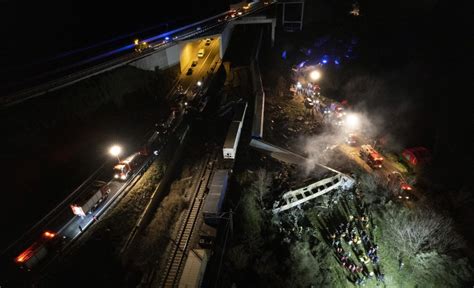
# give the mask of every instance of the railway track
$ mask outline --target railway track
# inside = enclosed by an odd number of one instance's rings
[[[177,238],[172,247],[169,255],[170,255],[163,270],[164,272],[159,281],[159,287],[176,287],[178,286],[181,273],[184,266],[187,255],[190,249],[190,243],[203,201],[203,197],[212,174],[214,160],[216,156],[215,151],[212,154],[208,156],[201,169],[196,187],[194,190],[193,200],[180,226]],[[153,281],[148,282],[150,288],[153,282]]]

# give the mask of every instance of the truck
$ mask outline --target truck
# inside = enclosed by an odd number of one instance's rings
[[[113,167],[114,173],[114,178],[117,179],[122,180],[126,180],[135,172],[138,167],[143,161],[143,156],[147,153],[137,152],[133,154],[122,160],[117,164]]]
[[[384,159],[371,145],[367,144],[363,145],[361,145],[360,152],[360,156],[370,167],[374,169],[377,168],[381,168]]]
[[[203,209],[204,222],[211,226],[218,225],[220,222],[220,216],[222,212],[222,208],[227,188],[227,184],[228,180],[229,170],[225,169],[216,170],[212,177],[210,185],[208,187],[209,190],[204,202]]]
[[[58,238],[56,233],[49,231],[44,231],[41,235],[39,240],[36,241],[26,249],[19,254],[13,261],[21,268],[27,269],[29,271],[41,261],[45,258],[49,251],[53,249],[58,243]]]
[[[387,175],[387,185],[388,189],[392,192],[394,196],[401,200],[416,200],[416,198],[413,193],[413,187],[407,183],[407,182],[401,174],[401,173],[397,171],[393,171]]]
[[[103,200],[107,198],[107,197],[110,192],[110,188],[108,184],[102,181],[95,181],[87,190],[78,197],[74,203],[70,205],[73,214],[84,218],[87,214],[92,212]]]

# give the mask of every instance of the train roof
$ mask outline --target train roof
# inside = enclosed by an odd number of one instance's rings
[[[245,103],[238,103],[234,105],[234,112],[233,121],[239,121],[243,122],[244,118],[245,118],[246,110],[248,105],[247,102],[243,102]]]
[[[237,138],[238,132],[238,131],[240,128],[241,122],[236,121],[232,121],[230,125],[228,131],[223,147],[224,148],[230,148],[230,149],[234,148],[234,145]]]
[[[211,183],[209,187],[209,191],[203,206],[203,213],[217,214],[221,212],[221,208],[224,200],[227,187],[228,174],[228,170],[217,170],[214,174],[212,178]]]

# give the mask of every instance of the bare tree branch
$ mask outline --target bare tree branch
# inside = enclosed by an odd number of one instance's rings
[[[260,168],[256,173],[256,179],[252,184],[252,188],[255,190],[260,203],[263,208],[263,201],[266,196],[270,192],[270,188],[272,181],[271,174],[267,172],[267,170]]]
[[[384,217],[387,225],[385,231],[390,241],[405,255],[416,255],[421,253],[425,253],[433,251],[444,254],[462,247],[463,242],[460,236],[455,232],[452,219],[444,215],[438,214],[432,209],[427,207],[417,208],[410,210],[404,208],[389,206]]]

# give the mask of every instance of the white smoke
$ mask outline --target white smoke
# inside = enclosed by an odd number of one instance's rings
[[[348,114],[357,117],[358,123],[356,127],[344,124],[330,128],[321,134],[302,138],[300,139],[301,147],[309,160],[305,163],[305,174],[314,173],[319,164],[332,168],[341,167],[347,160],[336,151],[337,146],[344,143],[347,139],[349,133],[356,133],[364,143],[361,144],[369,143],[377,135],[377,131],[371,120],[364,113],[358,113],[348,112]]]

